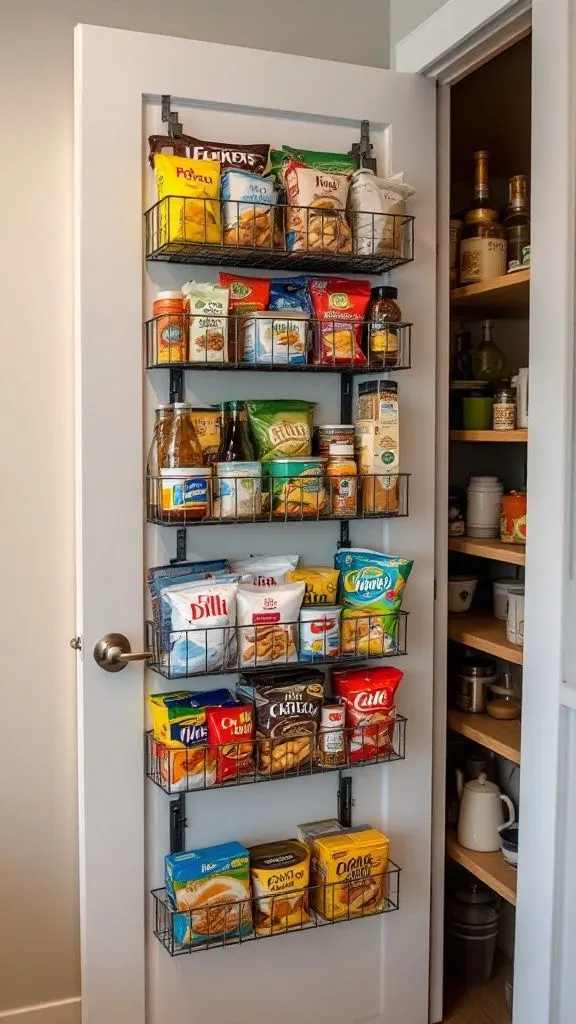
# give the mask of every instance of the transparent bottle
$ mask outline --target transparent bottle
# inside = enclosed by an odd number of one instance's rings
[[[472,367],[475,381],[500,381],[506,377],[506,361],[502,352],[492,340],[492,320],[483,320],[482,325],[482,334],[480,344],[472,350]]]
[[[248,418],[246,402],[236,400],[221,403],[220,408],[222,416],[222,438],[217,459],[217,463],[234,462],[254,462],[254,454],[248,426]]]
[[[146,471],[147,475],[147,500],[149,513],[154,519],[161,504],[160,499],[161,486],[160,481],[160,451],[165,442],[166,435],[169,430],[175,407],[171,404],[158,406],[155,411],[155,420],[152,440],[148,454]]]
[[[521,269],[523,265],[523,251],[525,247],[530,245],[530,215],[527,197],[527,181],[525,175],[514,175],[509,182],[509,204],[504,221],[507,237],[507,265],[508,273]]]
[[[172,415],[169,420],[168,426],[159,430],[158,462],[160,470],[166,468],[185,469],[202,466],[202,453],[198,438],[190,414],[193,407],[187,403],[177,402],[172,405]]]
[[[481,150],[474,153],[475,163],[475,175],[474,198],[466,213],[460,241],[460,280],[462,285],[476,283],[503,275],[507,272],[506,256],[507,248],[505,227],[498,221],[498,213],[489,197],[488,151]]]

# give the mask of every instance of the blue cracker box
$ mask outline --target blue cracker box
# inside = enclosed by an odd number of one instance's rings
[[[207,741],[206,707],[223,707],[234,706],[238,703],[228,689],[221,688],[215,690],[195,693],[191,691],[179,691],[149,695],[148,702],[152,714],[154,739],[171,748],[191,747]]]
[[[165,883],[167,898],[173,909],[183,911],[174,915],[172,920],[174,940],[181,945],[222,944],[252,935],[253,930],[250,894],[250,859],[248,849],[234,841],[188,852],[167,855],[165,859]]]

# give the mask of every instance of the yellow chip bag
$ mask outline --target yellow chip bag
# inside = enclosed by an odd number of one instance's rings
[[[159,245],[174,241],[221,243],[220,192],[220,162],[210,160],[198,160],[167,154],[160,153],[155,155],[154,162],[158,199],[164,201],[160,203]]]
[[[317,604],[334,605],[336,600],[339,571],[328,567],[304,567],[288,572],[287,577],[287,582],[305,582],[304,605],[313,605]]]

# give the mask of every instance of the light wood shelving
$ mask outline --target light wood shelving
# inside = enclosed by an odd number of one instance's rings
[[[529,304],[530,268],[486,281],[453,289],[450,294],[451,313],[472,319],[495,316],[502,318],[527,317]]]
[[[494,443],[526,443],[528,439],[528,433],[527,429],[516,429],[514,430],[449,430],[449,439],[452,441]]]
[[[446,852],[451,859],[465,868],[481,881],[487,885],[512,905],[516,905],[516,894],[517,874],[516,870],[506,863],[501,852],[481,853],[464,848],[457,841],[456,834],[449,829],[446,838]]]
[[[513,720],[503,720],[495,719],[487,714],[469,713],[448,709],[448,724],[449,728],[489,749],[515,763],[520,765],[521,729],[520,718]]]
[[[448,539],[448,550],[520,566],[525,566],[525,545],[504,543],[496,539],[487,539],[467,537],[456,537]]]
[[[506,638],[506,623],[488,614],[459,615],[449,615],[448,624],[448,637],[452,640],[491,655],[519,665],[523,664],[523,647],[512,643]]]

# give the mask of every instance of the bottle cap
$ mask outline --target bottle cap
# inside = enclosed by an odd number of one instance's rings
[[[171,300],[177,299],[183,302],[184,300],[181,291],[171,290],[163,291],[157,293],[155,297],[154,301]]]
[[[398,296],[398,290],[396,287],[388,286],[379,286],[371,289],[371,298],[389,298],[396,299]]]
[[[336,443],[329,444],[329,456],[354,456],[354,446],[352,445]]]

